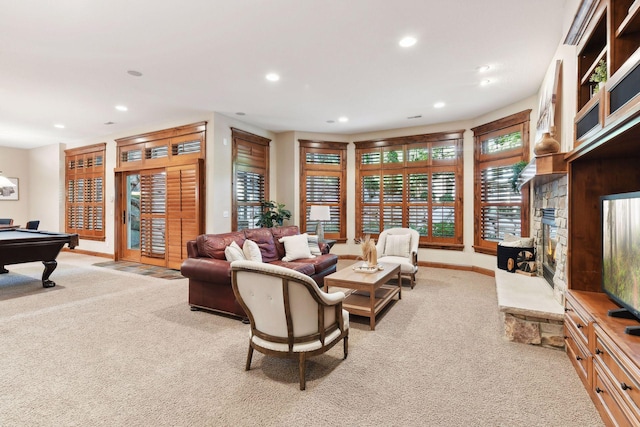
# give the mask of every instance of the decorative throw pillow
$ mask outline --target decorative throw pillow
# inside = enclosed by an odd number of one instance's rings
[[[318,242],[318,236],[314,236],[308,235],[307,239],[310,252],[313,255],[318,256],[322,255],[322,253],[319,247]]]
[[[282,237],[279,241],[284,244],[285,250],[285,257],[282,258],[283,261],[291,261],[299,259],[315,258],[315,255],[312,255],[309,248],[308,236],[305,232],[304,234],[295,235]]]
[[[257,243],[251,240],[247,239],[244,243],[242,248],[244,255],[246,259],[251,261],[262,262],[262,257],[260,249]]]
[[[529,248],[534,246],[534,238],[531,237],[527,238],[522,238],[520,237],[513,240],[510,237],[508,241],[505,235],[505,239],[499,243],[500,246],[520,248]]]
[[[227,261],[232,262],[238,260],[245,260],[246,258],[243,251],[234,240],[230,245],[226,247],[224,253],[225,253],[225,257]]]
[[[411,236],[408,234],[404,234],[402,235],[387,235],[385,244],[384,253],[385,256],[396,256],[408,258],[410,254],[410,242]]]

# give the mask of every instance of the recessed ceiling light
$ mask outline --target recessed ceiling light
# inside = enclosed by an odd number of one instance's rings
[[[488,65],[484,65],[477,67],[478,72],[482,72],[481,73],[488,71],[491,67]]]
[[[443,102],[437,102],[432,106],[435,108],[443,108],[445,105],[445,103]]]
[[[115,106],[115,109],[119,111],[123,111],[123,112],[128,110],[128,108],[126,106],[122,105],[119,105]]]
[[[274,82],[279,80],[280,78],[280,76],[278,74],[274,73],[270,73],[265,76],[265,78],[268,80]]]
[[[63,129],[66,127],[62,124],[54,124],[54,127],[61,129]]]
[[[134,70],[130,70],[126,72],[129,74],[129,75],[139,77],[143,75],[141,72]]]
[[[491,82],[491,80],[487,79],[483,80],[480,83],[481,86],[485,86],[490,84]]]
[[[403,38],[399,41],[399,45],[402,47],[410,47],[416,44],[417,40],[416,38],[411,36],[408,36]]]
[[[341,117],[339,117],[338,120],[339,122],[344,123],[348,122],[350,120],[347,117],[343,116]]]

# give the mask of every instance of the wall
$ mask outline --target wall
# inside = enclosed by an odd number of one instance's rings
[[[0,171],[4,177],[18,178],[18,195],[19,199],[17,201],[9,200],[4,200],[0,201],[0,217],[5,218],[13,218],[16,225],[24,225],[30,219],[29,212],[29,198],[31,177],[30,176],[30,162],[28,150],[5,147],[0,147]]]
[[[40,220],[39,229],[53,231],[64,230],[65,223],[64,208],[65,204],[64,153],[64,144],[54,144],[46,146],[28,150],[29,168],[29,190],[23,193],[28,201],[28,220]]]

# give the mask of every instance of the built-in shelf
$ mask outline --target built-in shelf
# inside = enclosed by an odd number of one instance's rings
[[[521,172],[518,178],[517,185],[519,190],[527,183],[532,180],[538,184],[542,184],[555,179],[559,178],[567,173],[567,164],[565,160],[565,153],[554,153],[534,157],[529,163]]]

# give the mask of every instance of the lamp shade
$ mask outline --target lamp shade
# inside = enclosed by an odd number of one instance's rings
[[[330,221],[330,210],[329,206],[311,205],[309,219],[313,221]]]

